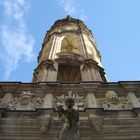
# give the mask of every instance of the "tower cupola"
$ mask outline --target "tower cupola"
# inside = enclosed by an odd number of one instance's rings
[[[38,65],[34,72],[33,78],[33,82],[50,81],[70,82],[89,81],[101,81],[105,82],[107,81],[105,75],[104,70],[102,67],[100,54],[96,47],[96,43],[94,38],[93,37],[91,32],[81,20],[72,18],[73,17],[67,16],[65,19],[57,20],[48,32],[47,32],[42,45],[42,48],[39,54],[38,59]]]

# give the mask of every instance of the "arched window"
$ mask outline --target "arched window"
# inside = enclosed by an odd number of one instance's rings
[[[78,60],[79,57],[81,57],[80,52],[80,50],[79,52],[81,46],[80,45],[79,41],[78,40],[78,36],[72,35],[73,34],[68,34],[64,36],[63,37],[63,41],[62,39],[60,53],[56,55],[60,56],[57,58],[58,66],[57,81],[66,82],[76,82],[81,81],[81,74],[80,67],[81,63]]]
[[[64,52],[75,53],[79,54],[79,47],[80,47],[78,42],[75,38],[77,37],[70,35],[72,36],[67,35],[67,37],[66,35],[62,41],[61,46],[61,52]]]

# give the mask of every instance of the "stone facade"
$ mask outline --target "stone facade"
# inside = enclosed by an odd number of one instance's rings
[[[133,139],[140,139],[140,114],[140,100],[140,82],[128,82],[123,82],[112,83],[92,82],[81,82],[77,84],[74,84],[54,82],[26,83],[4,83],[0,82],[0,105],[1,109],[0,130],[1,135],[0,138],[1,140],[22,139],[31,139],[42,140],[44,139],[57,140],[62,127],[63,122],[59,118],[56,108],[56,106],[60,105],[64,105],[64,102],[67,97],[72,97],[75,102],[75,109],[79,111],[79,126],[80,138],[84,140],[88,139],[91,140],[95,139],[100,140],[104,140],[126,139],[124,140]]]
[[[58,20],[55,23],[47,33],[43,43],[41,51],[38,58],[39,66],[35,69],[32,83],[10,82],[0,82],[0,140],[55,140],[64,139],[65,134],[69,134],[72,135],[73,139],[88,140],[140,140],[140,81],[107,82],[107,80],[101,64],[100,54],[96,47],[96,43],[89,30],[82,21],[68,17],[66,19]],[[64,131],[67,124],[67,120],[74,122],[72,126],[77,126],[71,128],[77,128],[75,132],[73,129],[68,129],[67,132]],[[74,102],[72,107],[68,108],[65,103],[70,98]],[[59,107],[62,108],[61,113],[65,118],[61,120],[59,116]],[[73,115],[78,114],[77,121],[73,120],[77,117],[68,118]],[[76,133],[77,138],[73,137]],[[70,137],[66,138],[70,140]]]

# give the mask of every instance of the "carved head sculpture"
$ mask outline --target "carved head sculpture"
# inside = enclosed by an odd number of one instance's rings
[[[65,105],[67,109],[72,109],[74,105],[74,99],[72,98],[67,98],[65,101]]]
[[[107,101],[113,104],[119,103],[118,102],[118,97],[116,93],[112,90],[108,90],[105,94],[105,97]]]
[[[30,92],[24,92],[20,95],[19,102],[20,100],[20,104],[25,105],[26,105],[31,101],[32,95]]]

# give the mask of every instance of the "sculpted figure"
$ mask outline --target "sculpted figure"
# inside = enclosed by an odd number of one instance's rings
[[[33,93],[28,92],[30,91],[25,91],[18,97],[16,97],[12,99],[8,106],[8,109],[13,110],[35,110],[37,108],[41,107],[43,101],[40,97],[36,97]]]
[[[114,91],[110,90],[105,93],[105,97],[107,101],[113,104],[118,104],[119,100],[118,96],[117,95]]]
[[[131,104],[128,98],[124,97],[118,97],[118,96],[114,91],[110,90],[105,93],[105,98],[104,98],[99,101],[102,107],[106,110],[120,110],[131,109],[131,107],[132,109]]]
[[[66,108],[65,110],[62,106],[58,106],[57,110],[58,110],[60,118],[64,121],[64,123],[59,136],[59,140],[79,140],[79,129],[78,125],[79,119],[79,115],[77,110],[73,109],[74,104],[74,100],[71,98],[67,98],[65,102],[65,106]]]

